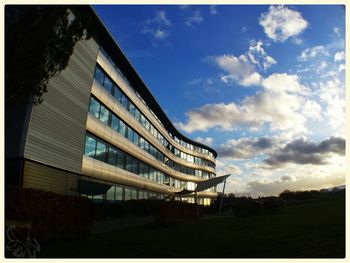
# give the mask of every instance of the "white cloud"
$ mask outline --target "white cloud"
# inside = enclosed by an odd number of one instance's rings
[[[320,96],[321,102],[325,103],[326,106],[324,110],[330,124],[334,131],[342,132],[345,131],[345,85],[338,79],[334,79],[329,81],[320,83]]]
[[[334,56],[334,61],[338,62],[346,60],[345,59],[345,52],[343,51],[339,52],[337,52]]]
[[[338,70],[340,72],[346,69],[345,66],[345,64],[340,64]]]
[[[299,12],[292,10],[285,6],[270,6],[268,12],[262,14],[259,20],[259,24],[263,27],[265,32],[267,36],[275,41],[283,42],[287,40],[288,38],[299,35],[301,33],[307,28],[308,22],[303,18]]]
[[[227,83],[229,80],[233,80],[244,86],[256,85],[260,83],[261,77],[256,71],[254,65],[248,60],[247,56],[243,55],[236,57],[232,55],[223,55],[215,58],[215,62],[225,71],[229,74],[222,77],[222,80]]]
[[[261,83],[262,79],[261,75],[258,72],[258,70],[265,70],[277,63],[272,57],[268,55],[263,48],[263,41],[251,41],[251,44],[247,52],[237,57],[233,55],[222,55],[215,58],[215,62],[228,74],[221,77],[221,80],[226,83],[231,81],[235,81],[244,86],[249,86],[258,85]]]
[[[247,26],[243,26],[241,29],[242,34],[243,33],[246,32],[247,28]]]
[[[322,120],[322,109],[320,105],[315,101],[309,100],[307,100],[303,107],[302,114],[310,119],[318,120]]]
[[[328,56],[329,54],[329,53],[326,47],[322,46],[323,45],[319,45],[314,47],[305,49],[298,58],[299,61],[306,61],[317,56],[321,55]]]
[[[296,93],[303,94],[307,93],[307,91],[306,87],[301,84],[297,75],[291,75],[284,73],[274,73],[262,81],[262,86],[267,90],[269,90],[275,92],[283,92]]]
[[[269,124],[271,130],[292,130],[294,134],[305,134],[307,131],[304,125],[307,119],[301,112],[302,107],[305,102],[304,98],[296,94],[289,94],[284,91],[285,87],[269,87],[269,81],[266,87],[271,89],[267,89],[252,96],[248,96],[239,104],[233,102],[226,104],[222,103],[218,104],[207,104],[200,108],[194,109],[187,113],[188,119],[187,123],[178,123],[179,128],[190,133],[196,130],[206,131],[208,129],[217,127],[223,130],[234,130],[235,128],[248,126],[252,129],[258,129],[262,128],[264,124]],[[294,87],[289,87],[292,89],[299,90]]]
[[[258,42],[252,41],[248,51],[247,53],[252,63],[257,65],[259,69],[263,69],[262,68],[265,70],[272,66],[272,65],[278,63],[270,56],[268,56],[263,48],[263,42],[261,41],[256,41]],[[261,64],[262,62],[262,66]]]
[[[333,27],[333,31],[339,38],[340,34],[340,28],[338,27]]]
[[[207,137],[203,138],[201,137],[197,137],[195,140],[209,146],[212,146],[213,144],[214,139],[211,137]]]
[[[170,33],[168,29],[172,24],[170,20],[166,17],[166,12],[161,10],[156,12],[156,16],[151,19],[146,20],[142,31],[143,34],[147,34],[151,35],[154,39],[158,40],[162,40],[166,38],[170,35]]]
[[[191,16],[186,19],[185,24],[188,26],[192,26],[194,23],[199,24],[203,22],[204,20],[202,16],[201,15],[200,10],[197,10],[193,11]]]
[[[218,12],[216,8],[216,5],[211,5],[210,8],[210,14],[212,15],[216,15]]]
[[[302,39],[297,37],[293,37],[292,39],[291,37],[291,41],[295,44],[300,45],[304,42],[303,41]]]
[[[317,73],[319,73],[325,69],[328,65],[329,64],[325,61],[322,61],[317,69]]]

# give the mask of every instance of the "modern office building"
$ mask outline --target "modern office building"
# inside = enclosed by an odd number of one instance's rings
[[[92,39],[82,40],[77,43],[66,69],[49,81],[48,92],[44,94],[42,104],[34,106],[30,103],[18,108],[6,122],[6,182],[19,184],[29,188],[37,188],[64,194],[78,194],[101,200],[123,200],[157,198],[180,198],[178,193],[186,189],[190,192],[196,188],[197,183],[206,181],[216,176],[215,165],[216,152],[209,147],[186,137],[176,129],[106,28],[90,6],[86,10],[92,15],[96,29]],[[217,196],[215,186],[197,193],[199,203],[209,205],[211,199]],[[189,195],[181,199],[192,203],[195,197]]]

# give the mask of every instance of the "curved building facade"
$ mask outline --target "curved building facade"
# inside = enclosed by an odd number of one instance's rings
[[[216,176],[215,165],[216,151],[207,146],[187,138],[176,129],[101,21],[91,7],[86,8],[93,18],[96,29],[91,39],[78,42],[71,57],[67,68],[57,76],[51,79],[48,85],[48,93],[44,94],[43,103],[37,106],[23,106],[21,117],[24,124],[20,134],[16,134],[11,125],[6,125],[6,142],[7,146],[16,138],[20,138],[18,145],[12,149],[6,146],[6,177],[17,174],[18,182],[25,187],[32,187],[67,194],[80,194],[93,199],[115,201],[122,200],[155,198],[159,199],[170,198],[179,198],[178,193],[184,190],[195,190],[196,184]],[[206,205],[217,195],[215,187],[197,193],[199,203]],[[181,198],[189,202],[194,202],[193,195]]]

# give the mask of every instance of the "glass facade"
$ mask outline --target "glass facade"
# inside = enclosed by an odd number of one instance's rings
[[[87,133],[85,143],[85,154],[91,157],[119,168],[151,180],[156,182],[160,184],[170,185],[174,187],[183,189],[194,190],[196,185],[195,183],[191,182],[187,182],[179,180],[172,178],[160,171],[147,164],[128,154],[105,142],[93,135]],[[208,189],[212,192],[215,191],[214,187],[213,189]]]
[[[166,161],[166,157],[162,153],[139,134],[121,120],[115,114],[111,112],[101,103],[95,98],[91,97],[90,107],[90,111],[92,115],[100,119],[104,123],[108,125],[127,139],[134,144],[144,150],[150,154],[155,158],[163,163],[166,163],[167,166],[175,170],[186,174],[200,177],[207,178],[214,176],[214,175],[202,170],[192,168],[183,166],[177,163],[170,160]],[[208,161],[203,159],[191,156],[182,152],[175,148],[174,149],[174,154],[177,156],[183,156],[184,158],[192,160],[198,164],[205,165],[204,161]]]
[[[168,142],[164,137],[136,107],[114,82],[111,81],[107,74],[102,71],[98,65],[95,72],[95,79],[111,94],[112,94],[123,107],[125,109],[144,127],[160,142],[174,154],[179,157],[189,162],[194,163],[201,165],[210,167],[215,168],[215,163],[208,160],[185,153],[179,150]],[[195,147],[192,145],[184,142],[176,137],[174,137],[175,141],[188,148],[195,151]],[[201,148],[201,153],[209,155],[209,150]],[[94,105],[89,108],[95,110],[100,110]],[[103,119],[99,119],[106,121],[106,115],[103,115]],[[110,83],[112,83],[112,88],[110,88]],[[109,81],[105,82],[107,78]],[[95,117],[96,115],[98,114],[94,113]]]

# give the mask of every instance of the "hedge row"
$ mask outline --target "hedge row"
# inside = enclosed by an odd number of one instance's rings
[[[21,222],[27,222],[31,223],[31,237],[41,241],[45,241],[54,239],[69,238],[75,238],[89,233],[91,229],[91,206],[88,199],[74,196],[69,196],[33,189],[28,189],[16,186],[5,186],[5,216],[6,220]]]

